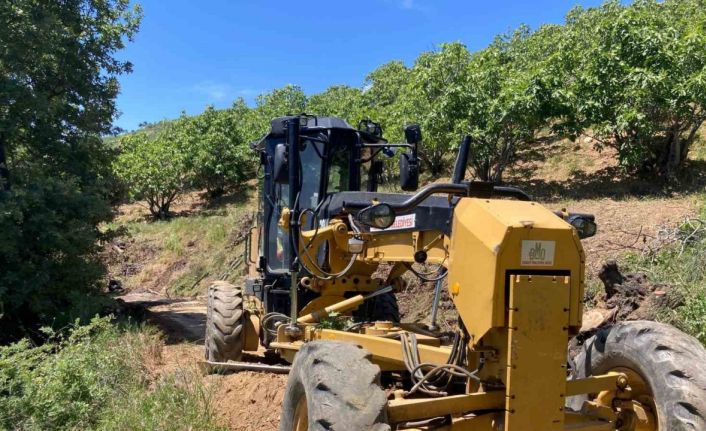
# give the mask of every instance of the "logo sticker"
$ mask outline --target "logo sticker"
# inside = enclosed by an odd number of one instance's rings
[[[554,266],[555,245],[555,241],[523,240],[522,242],[521,259],[521,266]]]
[[[394,223],[384,231],[398,230],[407,229],[411,229],[415,228],[416,224],[416,214],[412,214],[396,216]],[[370,230],[374,232],[375,231],[382,231],[382,229],[375,228],[371,227]]]

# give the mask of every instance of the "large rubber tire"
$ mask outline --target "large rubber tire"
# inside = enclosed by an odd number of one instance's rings
[[[573,378],[583,378],[621,368],[631,370],[639,375],[647,385],[655,404],[659,431],[706,431],[706,350],[696,339],[668,325],[647,321],[631,321],[620,323],[614,326],[602,329],[584,343],[583,348],[574,359]],[[579,409],[585,397],[572,397],[570,408]]]
[[[306,402],[308,431],[389,431],[390,427],[387,423],[387,398],[380,386],[380,369],[370,361],[372,354],[354,344],[339,342],[313,341],[305,344],[296,356],[289,377],[284,397],[279,431],[295,431],[298,422],[297,407]]]
[[[383,321],[400,322],[400,316],[399,307],[394,293],[387,293],[373,298],[367,301],[354,313],[354,320],[359,321],[368,322]]]
[[[229,360],[238,361],[242,358],[244,335],[244,327],[243,294],[241,289],[223,281],[216,281],[209,286],[205,343],[206,359],[210,361],[225,362]]]

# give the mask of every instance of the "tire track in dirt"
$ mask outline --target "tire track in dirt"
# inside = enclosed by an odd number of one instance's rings
[[[280,412],[287,375],[243,371],[224,375],[214,374],[202,376],[217,417],[223,425],[234,431],[274,431],[278,429]],[[162,361],[155,373],[161,375],[196,370],[200,361],[204,360],[203,341],[206,318],[206,305],[203,299],[171,299],[151,292],[127,293],[117,299],[124,301],[129,307],[139,307],[145,310],[148,321],[162,330],[166,338],[162,353]],[[254,354],[247,354],[243,360],[255,362],[265,362],[264,351]]]

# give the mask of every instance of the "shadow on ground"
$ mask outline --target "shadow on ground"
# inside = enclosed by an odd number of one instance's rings
[[[590,174],[583,172],[573,172],[569,180],[557,181],[532,178],[531,167],[516,172],[511,181],[511,185],[519,187],[531,194],[536,199],[548,202],[570,199],[587,199],[610,198],[618,200],[633,197],[641,197],[654,198],[697,193],[703,192],[706,186],[706,161],[689,161],[678,177],[670,181],[660,177],[647,178],[643,177],[628,175],[619,167],[607,167]]]

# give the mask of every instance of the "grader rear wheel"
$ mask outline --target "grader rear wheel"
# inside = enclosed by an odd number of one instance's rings
[[[244,340],[244,322],[243,297],[242,290],[224,281],[216,281],[209,286],[205,343],[206,360],[217,362],[225,362],[229,360],[239,361],[242,355]]]
[[[400,315],[398,303],[394,293],[386,293],[375,297],[367,301],[358,309],[354,311],[353,316],[356,321],[367,322],[383,321],[400,322]]]
[[[350,343],[313,341],[304,345],[296,356],[289,377],[283,403],[280,425],[280,431],[302,431],[306,430],[323,431],[389,431],[390,427],[387,423],[387,398],[380,386],[380,369],[370,361],[371,357],[370,353]]]
[[[575,359],[574,378],[582,378],[614,371],[627,374],[634,401],[621,409],[619,430],[696,431],[706,431],[706,351],[697,340],[668,325],[645,321],[621,322],[613,327],[601,329],[596,335],[585,342],[583,349]],[[580,409],[585,397],[573,397],[569,405],[574,409]]]

